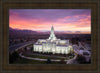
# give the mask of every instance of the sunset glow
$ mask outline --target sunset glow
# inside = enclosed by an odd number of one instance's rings
[[[36,31],[50,31],[52,24],[54,27],[55,31],[62,31],[66,32],[71,31],[69,32],[74,32],[78,33],[76,32],[87,33],[91,33],[91,10],[89,9],[10,9],[9,12],[9,27],[16,29],[19,29],[24,30],[24,29]]]

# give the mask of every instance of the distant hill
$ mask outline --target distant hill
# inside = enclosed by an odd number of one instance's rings
[[[19,33],[23,34],[27,34],[38,33],[36,31],[28,30],[24,30],[14,29],[10,27],[9,30],[9,31],[12,35],[12,33],[16,34],[14,33],[18,34],[16,33],[21,34]]]
[[[20,37],[23,36],[21,37],[32,35],[34,35],[38,33],[36,31],[28,30],[24,30],[14,29],[10,27],[9,30],[9,36],[11,37],[15,37],[13,36],[18,37],[16,36]]]
[[[43,32],[41,31],[37,31],[27,30],[23,30],[17,29],[9,28],[9,39],[16,39],[16,38],[20,39],[24,39],[28,40],[33,39],[45,39],[49,37],[50,35],[50,31]],[[56,31],[55,34],[57,38],[63,39],[67,39],[78,38],[82,40],[83,39],[84,40],[85,39],[90,40],[91,38],[91,34],[67,34],[69,33],[73,33],[71,31],[63,32],[65,31],[60,32],[62,31]],[[81,32],[77,31],[75,32],[79,33]]]
[[[9,28],[9,38],[18,37],[24,37],[28,36],[27,37],[31,36],[35,36],[39,35],[37,36],[44,35],[48,35],[46,34],[50,35],[50,31],[42,32],[43,31],[38,31],[26,30],[14,29],[10,27]],[[56,36],[57,35],[59,35],[66,34],[64,35],[68,34],[71,34],[73,32],[69,31],[55,31]],[[77,33],[80,34],[82,32],[79,31],[77,31],[74,33],[73,34]]]

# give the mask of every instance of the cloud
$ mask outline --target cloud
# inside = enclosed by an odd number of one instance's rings
[[[63,30],[61,31],[86,31],[84,30],[88,31],[92,31],[90,30],[91,28],[91,13],[89,9],[27,9],[29,10],[25,9],[11,9],[9,13],[9,26],[13,28],[25,29],[34,30],[50,30],[50,28],[52,25],[53,23],[53,27],[54,25],[55,30],[59,31]]]

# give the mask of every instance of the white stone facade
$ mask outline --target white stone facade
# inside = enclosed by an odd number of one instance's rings
[[[49,39],[39,39],[33,46],[33,48],[34,46],[33,51],[38,52],[52,52],[53,54],[58,53],[64,54],[68,54],[72,48],[72,46],[69,46],[69,40],[63,40],[57,39],[54,33],[54,29],[52,25],[51,32]]]

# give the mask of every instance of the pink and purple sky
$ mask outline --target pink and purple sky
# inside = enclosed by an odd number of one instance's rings
[[[50,31],[52,24],[54,27],[55,31],[61,31],[68,32],[66,31],[74,32],[89,33],[91,33],[91,10],[89,9],[10,9],[9,12],[9,27],[16,29],[26,30],[27,28],[27,30],[40,31]]]

